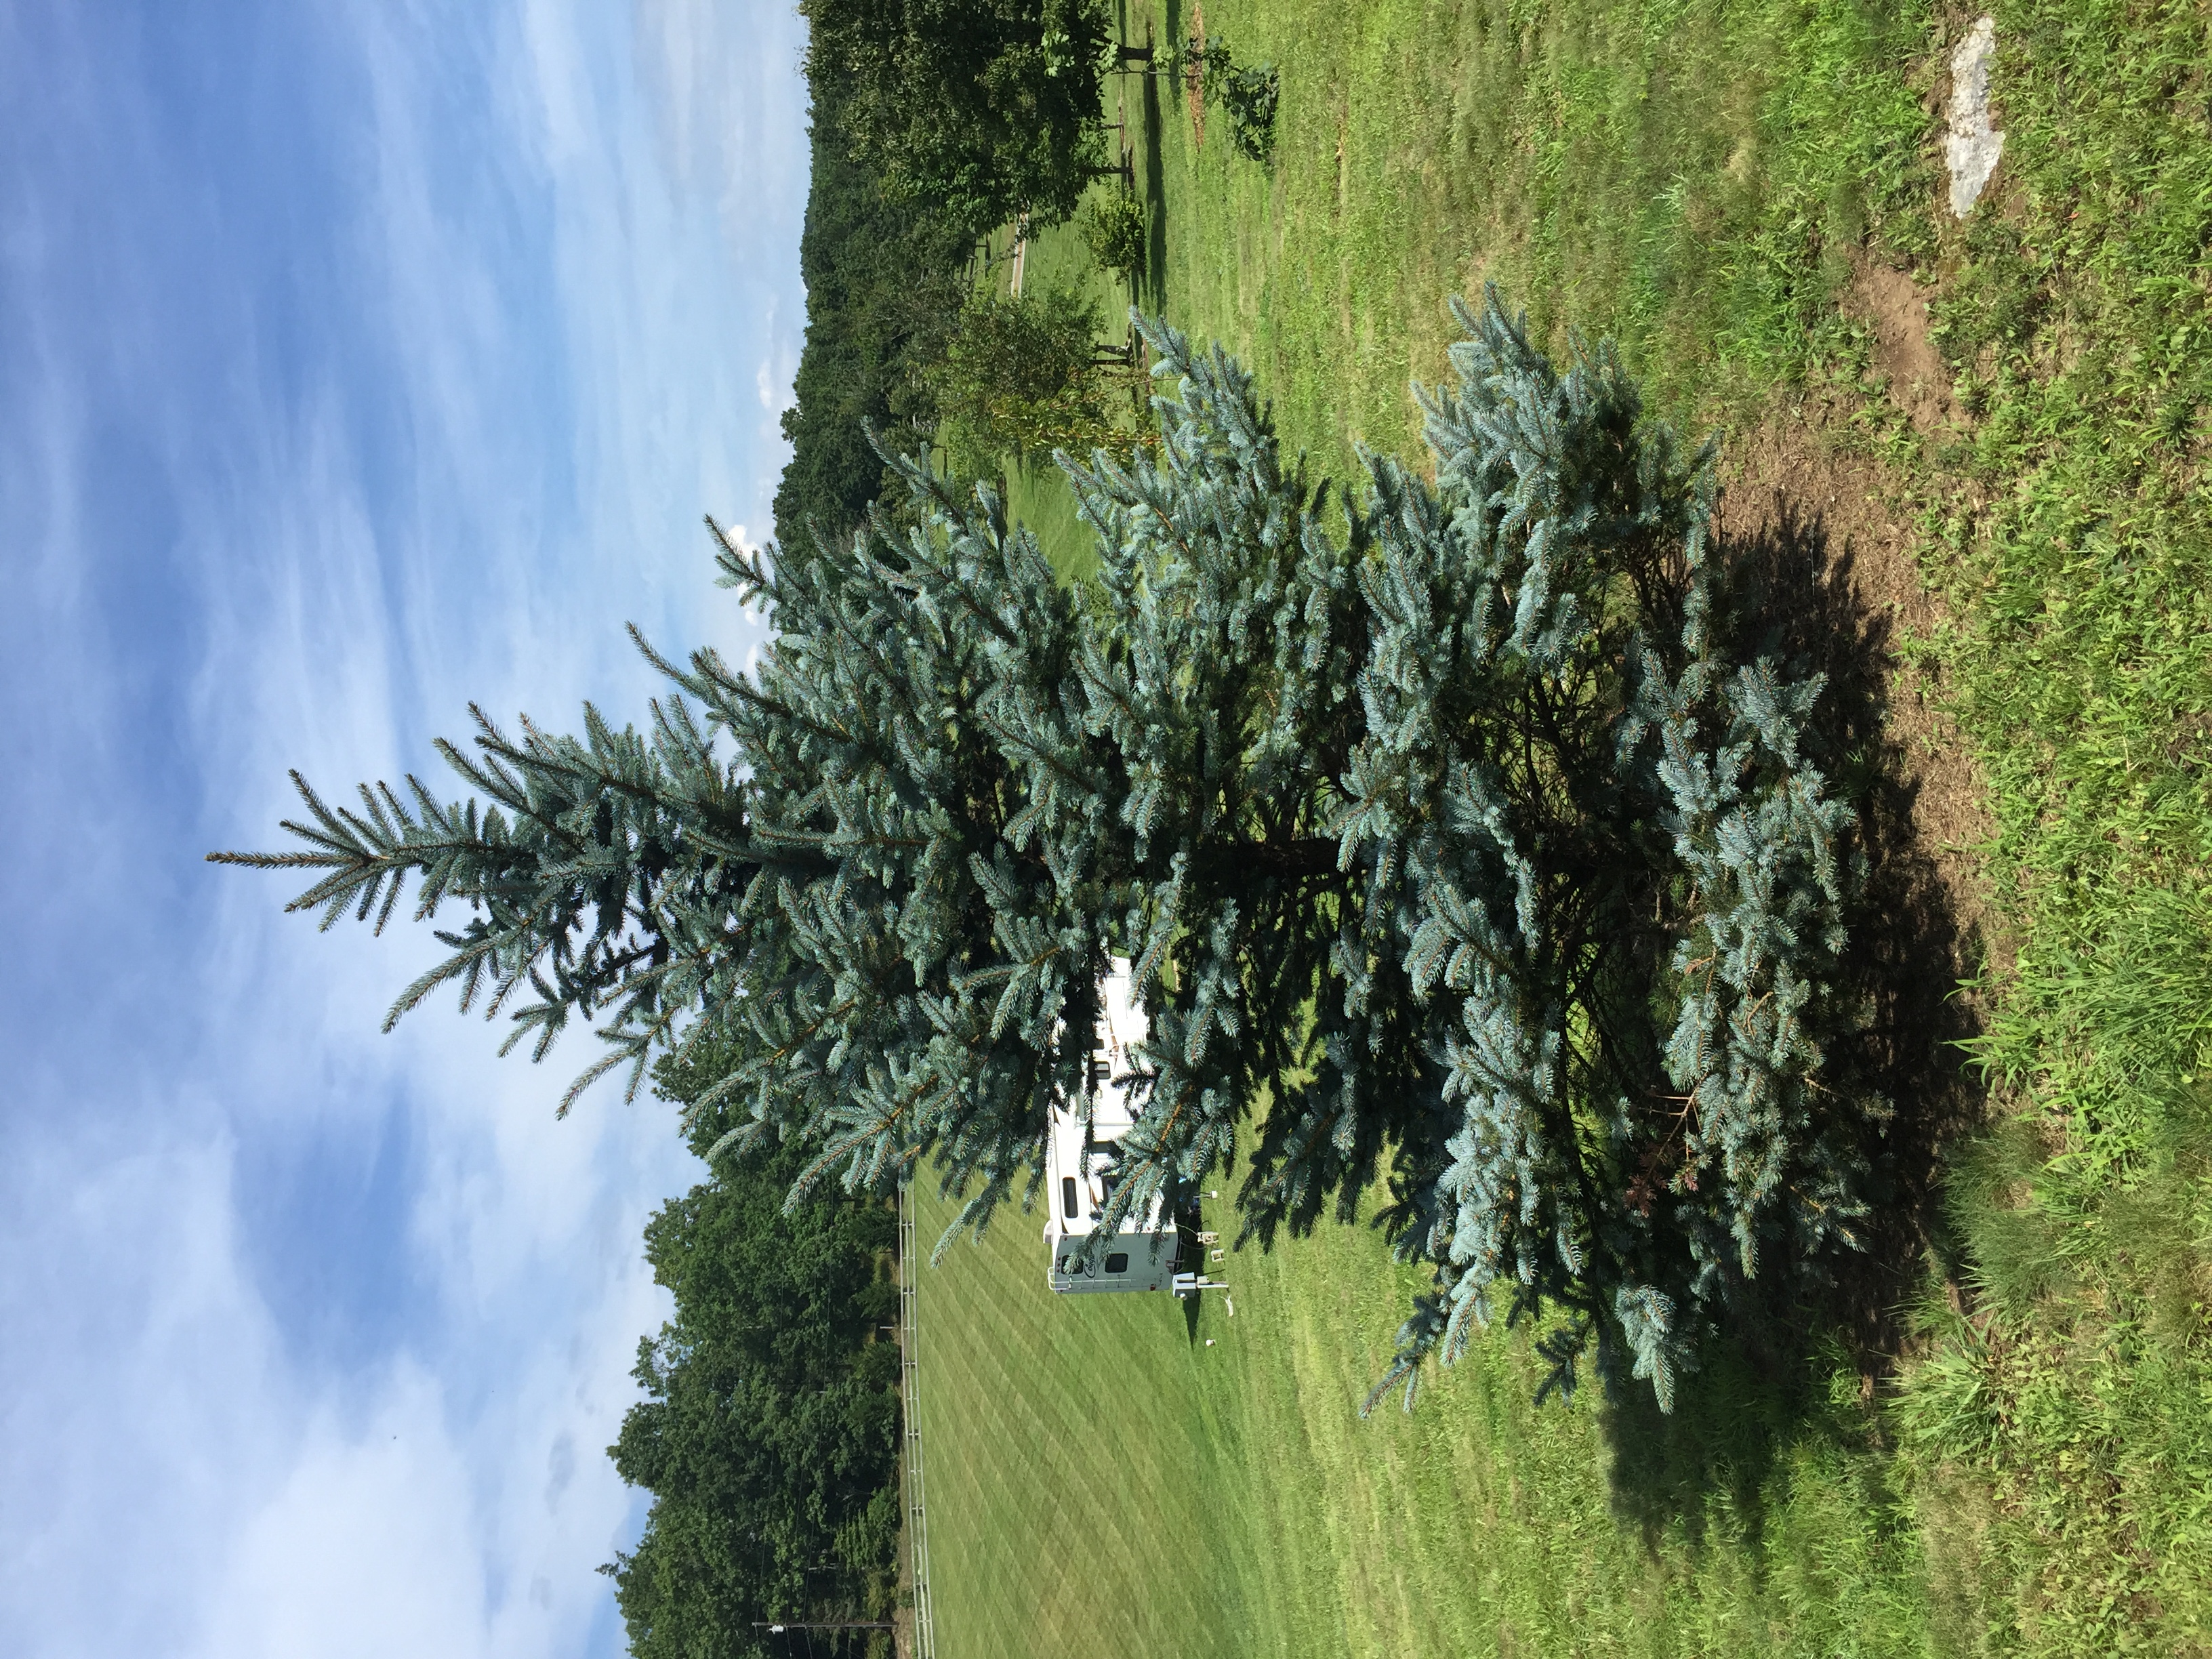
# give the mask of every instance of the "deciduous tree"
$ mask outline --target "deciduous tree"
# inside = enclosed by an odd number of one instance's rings
[[[976,237],[1024,214],[1036,227],[1071,216],[1089,181],[1103,173],[1103,77],[1109,64],[1109,23],[1103,0],[801,0],[811,28],[806,70],[817,99],[833,107],[859,159],[878,172],[890,191],[922,200]]]
[[[1057,449],[1106,447],[1126,456],[1144,431],[1135,418],[1142,373],[1123,355],[1100,349],[1097,309],[1070,287],[1040,284],[1018,297],[984,292],[971,295],[946,333],[939,355],[915,371],[922,401],[938,414],[936,434],[955,471],[971,476],[995,473],[1007,460],[1043,459]]]

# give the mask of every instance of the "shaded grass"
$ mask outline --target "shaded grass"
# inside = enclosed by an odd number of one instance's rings
[[[2206,1320],[2212,1281],[2212,1096],[2183,1091],[2169,1100],[2118,1191],[2054,1164],[2032,1121],[2018,1119],[1978,1149],[1955,1174],[1951,1197],[1962,1234],[1974,1247],[1969,1273],[1981,1311],[1931,1306],[1937,1339],[1897,1407],[1936,1583],[1972,1615],[1984,1650],[2063,1653],[2145,1651],[2199,1654],[2212,1646],[2205,1562],[2212,1557],[2212,1364]]]

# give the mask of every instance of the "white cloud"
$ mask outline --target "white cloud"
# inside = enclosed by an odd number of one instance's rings
[[[221,1571],[223,1536],[283,1464],[294,1425],[271,1384],[280,1364],[277,1335],[238,1269],[228,1144],[220,1132],[172,1133],[142,1120],[127,1137],[112,1122],[46,1137],[13,1136],[5,1199],[5,1258],[13,1265],[3,1306],[9,1340],[4,1483],[9,1495],[0,1578],[10,1651],[25,1654],[174,1651],[187,1609],[136,1593],[118,1562],[170,1585]],[[101,1606],[89,1608],[76,1599],[97,1579],[106,1581]]]
[[[434,1379],[412,1365],[401,1367],[378,1389],[375,1412],[356,1433],[319,1419],[307,1436],[282,1485],[240,1531],[218,1593],[206,1650],[247,1659],[258,1656],[435,1654],[478,1650],[487,1613],[475,1498],[462,1474],[473,1450],[454,1442]]]

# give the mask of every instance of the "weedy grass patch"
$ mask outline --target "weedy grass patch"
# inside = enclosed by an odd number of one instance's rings
[[[2212,226],[2212,25],[2200,7],[2097,3],[2000,10],[1999,88],[2008,134],[2002,198],[1938,246],[1934,331],[1969,417],[1924,460],[1931,576],[1951,594],[1955,623],[1932,641],[1987,775],[1996,832],[1987,860],[1998,915],[1978,1054],[2011,1121],[1961,1164],[1951,1194],[1959,1270],[1974,1291],[1971,1316],[1937,1312],[1934,1354],[1908,1381],[1899,1410],[1935,1479],[1986,1481],[1989,1519],[1954,1577],[1979,1580],[1993,1643],[2031,1651],[2203,1651],[2212,1640],[2212,1190],[2204,1158],[2212,967],[2212,499],[2206,489]]]

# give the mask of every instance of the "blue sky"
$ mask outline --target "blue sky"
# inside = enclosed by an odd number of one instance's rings
[[[590,1570],[634,1535],[642,1511],[606,1464],[639,1340],[666,1311],[638,1255],[645,1215],[695,1177],[664,1107],[601,1091],[557,1124],[551,1106],[585,1051],[571,1042],[541,1068],[494,1059],[497,1032],[436,1006],[379,1036],[381,1010],[427,958],[422,929],[319,938],[280,879],[204,864],[209,848],[274,846],[294,765],[328,789],[434,765],[430,738],[465,732],[466,702],[568,726],[586,696],[620,717],[641,713],[651,678],[621,634],[628,619],[675,652],[711,640],[743,659],[750,622],[712,582],[702,514],[764,528],[804,312],[796,257],[806,179],[799,22],[785,4],[518,0],[469,9],[389,3],[0,3],[0,882],[12,945],[0,965],[0,1650],[12,1655],[561,1655],[622,1650],[609,1583]]]

